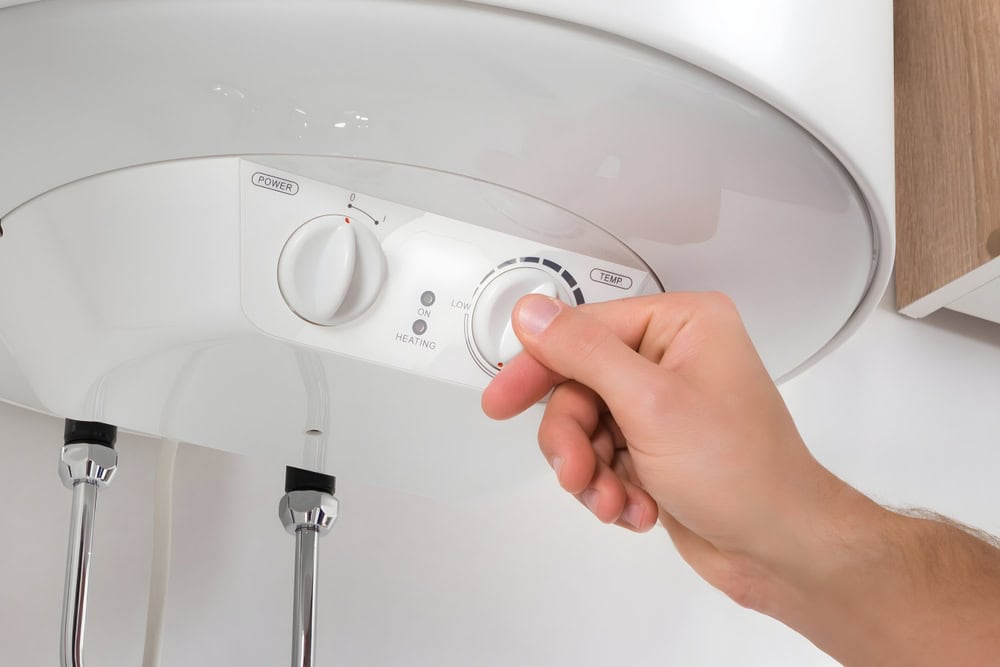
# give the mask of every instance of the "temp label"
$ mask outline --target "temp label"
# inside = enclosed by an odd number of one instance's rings
[[[631,289],[633,282],[630,277],[619,274],[595,267],[590,273],[590,278],[595,282],[612,286],[625,290]]]
[[[285,194],[294,195],[299,191],[299,186],[296,182],[286,179],[260,172],[255,172],[252,177],[252,183],[257,186]]]

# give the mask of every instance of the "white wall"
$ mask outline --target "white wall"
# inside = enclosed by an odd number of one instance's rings
[[[548,665],[820,666],[835,664],[782,625],[734,606],[690,573],[659,531],[640,537],[597,524],[557,489],[539,455],[539,478],[507,495],[456,507],[340,480],[341,520],[321,545],[320,651],[322,664],[381,666]],[[995,484],[1000,458],[1000,327],[948,312],[919,322],[905,319],[884,308],[845,347],[782,388],[807,440],[827,466],[886,503],[926,506],[1000,534],[1000,503]],[[282,531],[275,514],[284,474],[282,468],[194,447],[183,447],[177,465],[173,575],[168,604],[164,665],[286,665],[290,630],[292,539]],[[0,662],[26,667],[56,664],[69,495],[55,476],[61,422],[0,405],[0,439],[5,460],[7,509],[0,511]],[[124,436],[120,446],[120,476],[100,500],[87,654],[92,664],[132,667],[140,661],[148,571],[150,498],[156,443]],[[529,440],[512,446],[535,447]]]

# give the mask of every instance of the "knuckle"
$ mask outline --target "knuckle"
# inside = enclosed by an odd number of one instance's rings
[[[735,304],[731,298],[726,294],[718,291],[706,292],[701,295],[701,301],[703,306],[706,311],[718,316],[731,316],[737,314],[737,309]]]
[[[687,344],[687,354],[676,356],[672,370],[679,370],[689,364],[702,346],[720,336],[743,330],[744,326],[740,315],[735,304],[729,296],[720,292],[705,292],[694,295],[691,314],[680,330]]]

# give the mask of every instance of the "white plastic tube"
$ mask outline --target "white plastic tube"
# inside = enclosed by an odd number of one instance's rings
[[[172,531],[172,491],[175,465],[179,442],[163,438],[160,442],[154,483],[153,526],[153,541],[146,627],[142,667],[158,667],[161,655],[166,597],[169,579]]]

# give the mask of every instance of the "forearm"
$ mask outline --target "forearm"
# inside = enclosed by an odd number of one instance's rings
[[[764,566],[758,609],[788,624],[848,667],[895,665],[984,665],[1000,663],[1000,549],[946,521],[904,516],[885,509],[846,486],[820,519],[811,521],[812,529],[788,556]]]

